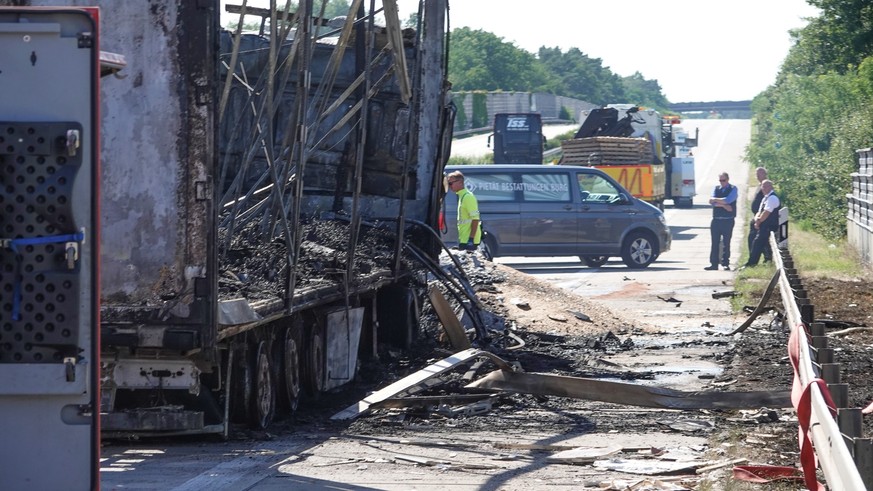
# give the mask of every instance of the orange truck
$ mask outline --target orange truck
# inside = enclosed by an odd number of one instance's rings
[[[602,108],[585,111],[582,115],[583,122],[573,139],[562,142],[562,153],[561,164],[591,166],[602,170],[614,178],[636,197],[663,209],[665,199],[672,199],[676,207],[691,207],[695,193],[694,172],[694,161],[688,150],[688,146],[696,146],[696,137],[692,139],[679,127],[677,118],[672,117],[664,118],[656,111],[631,105],[612,105]]]

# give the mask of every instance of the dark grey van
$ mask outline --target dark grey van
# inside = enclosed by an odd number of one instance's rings
[[[486,257],[513,256],[577,256],[589,267],[598,267],[606,263],[609,257],[619,256],[629,268],[645,268],[671,247],[671,235],[664,216],[658,208],[634,197],[617,182],[600,170],[587,167],[540,165],[472,165],[446,167],[446,174],[459,169],[464,174],[466,187],[477,197],[484,228],[482,247]],[[457,196],[449,191],[444,202],[445,224],[444,242],[451,247],[457,244]]]

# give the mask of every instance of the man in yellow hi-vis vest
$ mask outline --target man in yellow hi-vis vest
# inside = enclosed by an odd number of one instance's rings
[[[466,250],[473,251],[477,249],[481,241],[481,236],[482,232],[478,202],[474,194],[465,188],[464,179],[464,175],[459,171],[454,171],[447,176],[447,180],[450,190],[456,193],[458,200],[458,208],[457,219],[459,250]]]

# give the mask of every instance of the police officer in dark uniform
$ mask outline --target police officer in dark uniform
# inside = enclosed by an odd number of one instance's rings
[[[756,167],[756,177],[759,183],[756,189],[751,206],[752,217],[749,222],[749,228],[747,240],[748,242],[748,250],[751,252],[755,238],[759,230],[755,226],[755,218],[760,208],[761,201],[763,200],[764,195],[761,184],[768,177],[768,173],[764,167]],[[763,254],[764,261],[769,262],[772,258],[772,252],[767,241]]]
[[[730,245],[736,214],[737,188],[729,183],[729,177],[727,173],[720,173],[719,178],[720,185],[715,187],[709,202],[713,207],[713,215],[710,228],[711,236],[710,266],[703,269],[710,270],[717,270],[720,262],[725,271],[730,271]]]
[[[746,267],[757,265],[765,249],[769,244],[770,233],[778,229],[779,223],[779,211],[781,207],[781,203],[774,191],[773,181],[765,180],[761,184],[764,195],[753,223],[757,231],[756,237],[753,244]]]

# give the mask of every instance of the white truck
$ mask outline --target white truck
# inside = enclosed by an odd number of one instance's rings
[[[681,119],[677,116],[664,116],[663,121],[663,134],[665,161],[667,168],[667,195],[674,201],[674,206],[689,208],[693,206],[693,198],[696,194],[695,189],[695,162],[693,150],[698,144],[699,129],[695,127],[695,133],[693,139],[681,124]]]

